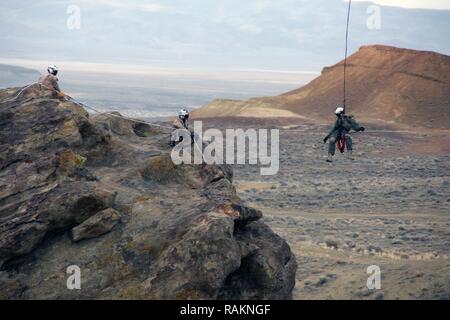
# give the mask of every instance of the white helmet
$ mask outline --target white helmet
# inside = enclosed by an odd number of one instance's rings
[[[342,107],[338,107],[335,112],[336,115],[339,115],[344,112],[344,108]]]
[[[189,112],[185,109],[181,109],[178,114],[179,116],[179,118],[183,119],[187,119],[189,116]]]
[[[56,76],[58,72],[58,68],[54,65],[52,65],[47,68],[48,73]]]

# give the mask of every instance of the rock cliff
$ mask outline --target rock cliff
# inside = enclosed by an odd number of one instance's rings
[[[233,173],[229,166],[190,165],[174,166],[170,157],[169,134],[156,128],[103,114],[92,116],[77,104],[59,97],[52,91],[33,84],[18,96],[19,88],[0,90],[0,299],[289,299],[295,282],[296,261],[287,243],[260,220],[262,213],[246,206],[238,196],[232,183]],[[79,266],[81,274],[81,290],[68,290],[67,283],[69,266]]]

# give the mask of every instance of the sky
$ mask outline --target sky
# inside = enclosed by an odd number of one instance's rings
[[[450,0],[425,0],[427,1],[421,0],[375,0],[374,2],[381,5],[392,6],[402,7],[407,8],[416,8],[433,9],[450,10]],[[367,1],[365,0],[353,0],[356,1]]]
[[[139,69],[141,65],[165,68],[236,70],[267,70],[271,71],[318,73],[325,67],[341,61],[343,54],[347,3],[343,0],[151,0],[95,0],[1,0],[0,5],[0,61],[70,61],[72,66],[82,62],[85,68],[93,68],[93,64]],[[371,2],[355,1],[353,5],[350,27],[349,47],[352,54],[362,45],[383,44],[450,54],[450,1],[386,0],[375,0],[380,4],[389,6],[374,7]],[[426,9],[407,9],[391,5]]]
[[[450,0],[373,0],[372,2],[380,5],[408,8],[439,9],[442,10],[450,10]],[[128,1],[126,4],[124,1],[114,0],[90,0],[90,2],[96,2],[103,5],[107,5],[119,8],[133,8],[144,11],[151,12],[160,12],[169,9],[170,7],[162,4],[157,1]],[[260,7],[264,7],[270,1],[260,0]],[[77,1],[65,1],[69,3],[79,3],[88,2],[85,0],[81,0]],[[355,2],[367,2],[367,0],[352,0]],[[174,6],[170,8],[174,9]]]

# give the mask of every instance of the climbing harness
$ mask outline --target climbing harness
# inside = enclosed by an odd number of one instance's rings
[[[341,153],[344,153],[346,145],[346,140],[345,135],[341,135],[341,136],[338,141],[337,143],[337,147]]]

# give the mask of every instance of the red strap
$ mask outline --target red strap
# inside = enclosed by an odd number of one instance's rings
[[[346,143],[345,135],[342,135],[340,139],[339,139],[337,143],[337,148],[341,151],[339,152],[344,153],[345,149]]]

